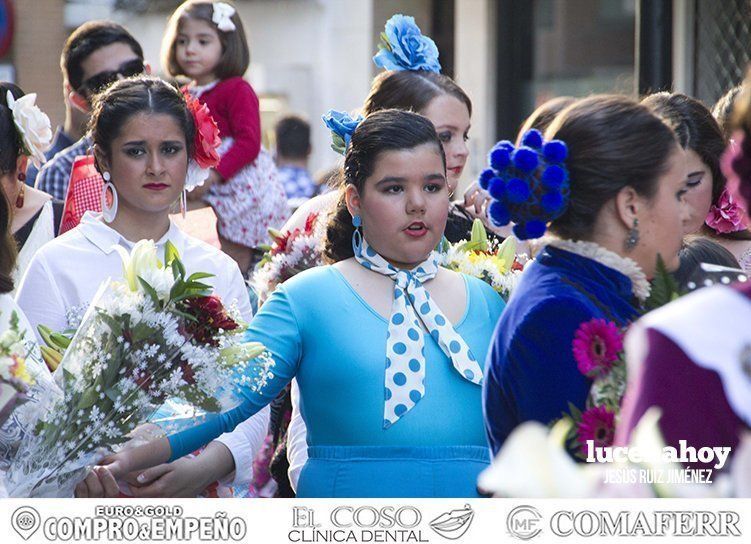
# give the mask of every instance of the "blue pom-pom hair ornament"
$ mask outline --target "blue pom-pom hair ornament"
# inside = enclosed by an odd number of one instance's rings
[[[559,140],[545,141],[541,133],[535,129],[525,132],[518,148],[508,141],[498,142],[488,154],[489,167],[481,172],[478,182],[481,188],[487,191],[492,199],[488,213],[493,223],[499,227],[514,222],[513,233],[520,240],[543,237],[549,223],[562,215],[569,203],[570,189],[568,171],[565,164],[568,153],[567,145]]]

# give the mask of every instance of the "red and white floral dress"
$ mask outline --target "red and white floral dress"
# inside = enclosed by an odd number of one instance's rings
[[[258,98],[249,83],[239,76],[201,86],[189,86],[184,89],[208,107],[219,128],[222,143],[218,151],[221,159],[216,169],[225,181],[213,185],[203,198],[215,211],[218,218],[218,231],[223,238],[248,247],[254,247],[269,243],[268,228],[281,228],[288,216],[286,195],[271,155],[261,146],[260,114]]]

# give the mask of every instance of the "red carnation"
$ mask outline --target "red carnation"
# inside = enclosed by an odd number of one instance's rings
[[[217,150],[221,143],[218,126],[212,117],[207,106],[199,102],[199,100],[190,96],[186,96],[188,108],[194,118],[195,129],[193,158],[201,168],[211,168],[216,166],[219,162],[220,158]]]
[[[307,236],[313,234],[314,228],[318,217],[318,213],[312,213],[308,215],[305,224],[304,232]]]
[[[218,297],[212,295],[210,296],[188,298],[185,302],[187,312],[195,317],[197,321],[193,321],[187,324],[186,329],[198,342],[211,345],[217,345],[215,337],[220,329],[227,331],[238,329],[239,324],[232,319],[227,313],[221,301]]]

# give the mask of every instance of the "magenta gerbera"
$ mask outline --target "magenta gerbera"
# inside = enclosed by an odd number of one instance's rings
[[[623,347],[623,335],[614,323],[601,319],[593,319],[580,325],[576,332],[572,345],[573,354],[580,372],[591,378],[600,377],[607,373],[612,367],[613,362],[617,360]]]
[[[591,408],[583,412],[577,429],[578,439],[583,450],[586,450],[587,440],[592,440],[595,447],[612,446],[614,439],[614,432],[615,414],[607,409],[605,406],[600,405]]]

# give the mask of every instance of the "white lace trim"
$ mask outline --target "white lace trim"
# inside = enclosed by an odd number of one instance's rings
[[[651,286],[645,274],[638,264],[632,259],[621,256],[593,242],[567,240],[555,238],[550,238],[546,240],[547,244],[596,261],[623,274],[631,280],[632,286],[632,292],[636,298],[643,302],[650,296]]]
[[[214,88],[221,80],[215,80],[211,82],[204,85],[189,85],[187,88],[188,92],[195,98],[199,98],[203,94],[208,91]]]

